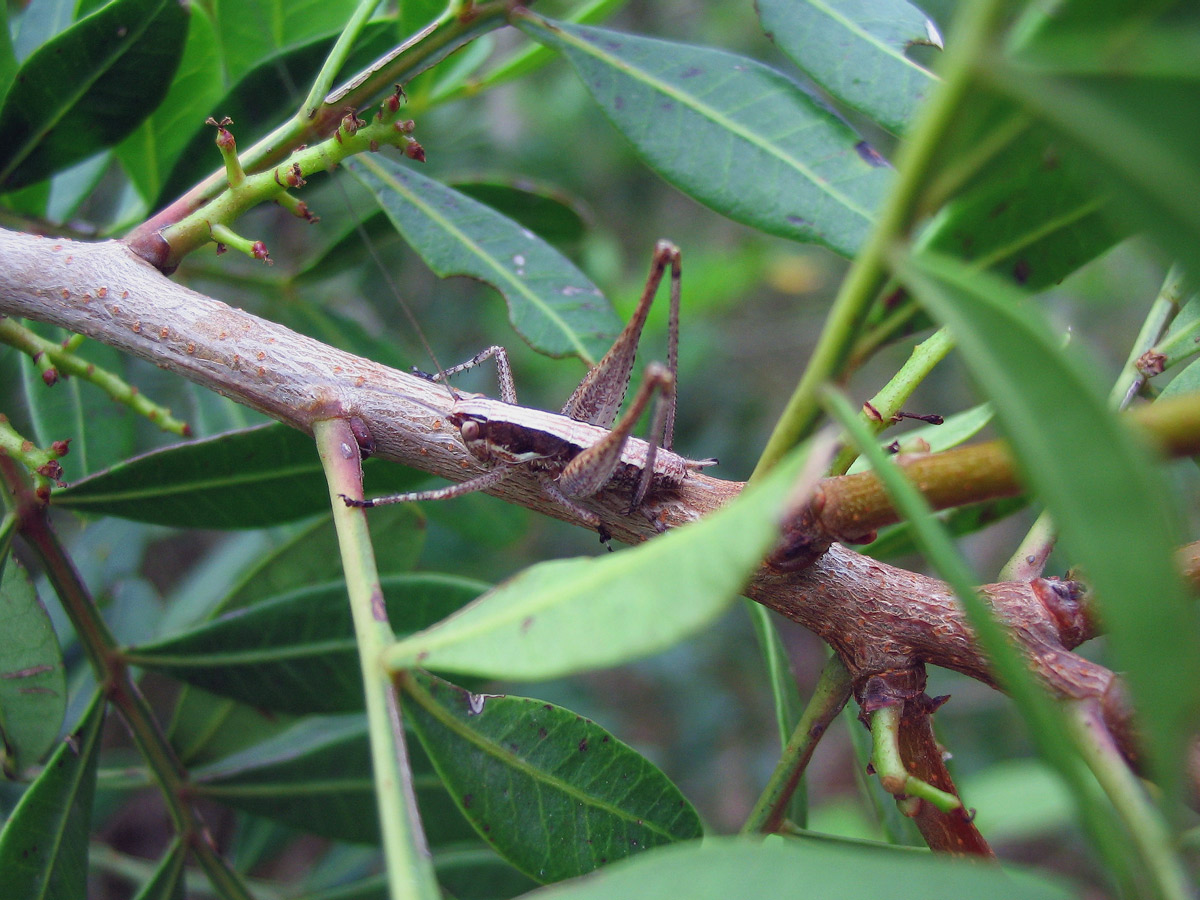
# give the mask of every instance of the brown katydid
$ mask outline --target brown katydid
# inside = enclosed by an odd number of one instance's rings
[[[489,347],[471,359],[431,377],[438,381],[493,358],[497,366],[501,400],[451,391],[453,402],[445,418],[458,429],[471,455],[491,468],[480,476],[447,487],[364,500],[343,497],[347,505],[367,507],[393,503],[451,498],[495,486],[519,466],[536,472],[546,494],[600,532],[605,543],[609,537],[598,515],[578,503],[612,486],[632,491],[627,513],[639,509],[649,494],[678,487],[691,471],[715,464],[715,459],[691,460],[672,452],[681,275],[680,252],[673,244],[660,240],[655,249],[650,274],[636,310],[608,353],[588,372],[559,414],[519,406],[507,352],[500,346]],[[671,270],[667,365],[650,363],[628,410],[618,423],[616,418],[628,386],[640,337],[651,305],[668,265]],[[655,404],[648,441],[631,437],[632,429],[653,398]]]

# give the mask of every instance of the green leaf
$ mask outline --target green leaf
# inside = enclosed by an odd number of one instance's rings
[[[459,180],[452,183],[454,189],[494,209],[548,241],[559,245],[581,240],[585,234],[590,216],[578,199],[549,184],[522,177],[506,179],[496,178],[467,181]]]
[[[251,70],[289,50],[293,50],[316,39],[340,32],[358,4],[358,0],[213,0],[212,4],[225,70],[227,84],[235,83]]]
[[[1074,147],[1049,139],[1042,129],[1023,129],[1002,151],[993,155],[939,212],[922,237],[922,244],[940,252],[951,254],[1004,275],[1032,292],[1052,286],[1125,236],[1111,222],[1110,192]],[[970,154],[989,139],[981,136],[965,153]],[[941,164],[950,168],[958,162],[951,153]]]
[[[297,88],[311,82],[324,63],[345,22],[340,18],[337,24],[296,42],[290,41],[263,59],[255,58],[255,66],[245,71],[237,60],[230,78],[230,87],[210,103],[209,110],[216,118],[227,117],[234,119],[231,128],[239,148],[246,149],[268,133],[285,117],[291,115],[302,100]],[[215,146],[215,131],[200,118],[181,125],[186,144],[167,176],[154,206],[160,206],[186,191],[221,166],[221,158]],[[364,66],[394,45],[394,31],[389,21],[369,24],[362,32],[347,67]],[[236,27],[252,29],[258,27],[234,5],[228,17],[240,19]],[[227,44],[223,49],[228,53],[232,48]],[[289,13],[286,18],[300,20]],[[265,43],[272,43],[268,34]]]
[[[853,256],[862,244],[892,177],[886,162],[842,121],[818,104],[785,76],[748,58],[717,51],[525,16],[519,22],[521,28],[538,40],[559,48],[567,57],[597,102],[650,166],[674,186],[726,216],[772,234],[822,244],[845,256]]]
[[[88,838],[101,729],[106,707],[101,695],[96,694],[74,733],[64,740],[37,779],[23,795],[0,833],[0,870],[2,874],[5,900],[77,900],[87,895],[87,864]]]
[[[18,66],[9,27],[7,3],[0,6],[0,105],[1,107],[11,85]]]
[[[899,442],[899,452],[918,452],[937,453],[961,445],[981,431],[993,419],[993,411],[989,403],[982,403],[956,414],[946,417],[940,425],[928,424],[895,435],[885,432],[888,438],[883,445],[888,446],[895,442]],[[859,457],[846,473],[851,474],[866,470],[871,467],[864,458]]]
[[[224,93],[217,37],[209,14],[201,4],[191,4],[191,18],[178,69],[162,104],[117,147],[117,154],[126,173],[146,203],[153,202],[159,195],[168,176],[193,135],[199,130],[207,117],[217,112],[215,106]],[[216,168],[218,158],[210,159],[211,168]]]
[[[0,705],[0,759],[5,777],[13,778],[43,757],[58,737],[66,709],[67,691],[62,655],[52,624],[27,573],[15,559],[0,551]]]
[[[1163,390],[1160,397],[1168,397],[1200,391],[1200,360],[1195,360],[1180,371]]]
[[[6,136],[0,152],[0,189],[10,190],[34,183],[124,138],[159,105],[165,95],[179,61],[188,29],[187,9],[174,0],[116,0],[52,38],[23,63],[0,111],[0,133]]]
[[[778,533],[778,517],[803,457],[795,456],[758,486],[748,489],[723,509],[691,525],[605,557],[558,560],[534,565],[494,588],[454,616],[393,645],[386,653],[386,664],[392,671],[415,666],[443,671],[524,680],[544,679],[621,663],[666,649],[709,623],[730,607],[746,578],[756,568]]]
[[[187,845],[177,837],[172,840],[167,851],[161,859],[152,876],[135,895],[134,900],[185,900],[184,868],[187,855]]]
[[[174,446],[139,456],[75,483],[54,494],[54,504],[83,513],[112,515],[144,522],[194,528],[256,528],[295,520],[329,510],[329,495],[311,436],[279,424],[269,424]],[[406,491],[425,477],[412,469],[368,459],[364,465],[364,476],[373,487],[385,492]]]
[[[941,49],[942,41],[935,25],[919,9],[904,0],[759,0],[755,5],[766,34],[812,79],[831,95],[897,135],[906,131],[916,109],[937,84],[932,72],[905,55],[913,45],[927,45]]]
[[[799,885],[805,897],[844,900],[963,900],[1066,900],[1077,893],[1056,880],[977,862],[880,845],[871,846],[821,839],[784,840],[777,837],[767,839],[717,838],[670,847],[626,861],[594,876],[538,891],[536,900],[611,900],[660,900],[665,897],[686,897],[690,900],[726,900],[731,897],[795,897]]]
[[[57,440],[70,439],[70,454],[63,459],[64,480],[77,479],[119,462],[134,452],[136,438],[134,426],[137,419],[125,406],[114,403],[96,402],[100,396],[98,388],[77,378],[63,378],[50,388],[43,381],[40,368],[26,357],[21,368],[23,394],[34,426],[34,438],[43,447]],[[114,349],[95,342],[88,342],[76,351],[91,363],[125,378],[129,372],[127,358]],[[38,329],[43,336],[59,341],[68,334],[60,329]]]
[[[294,713],[351,711],[362,708],[362,679],[345,585],[340,581],[306,587],[261,602],[172,637],[136,648],[127,654],[128,661],[254,706]],[[397,633],[406,634],[440,620],[454,612],[487,587],[481,583],[448,575],[418,574],[387,577],[381,580],[390,620]]]
[[[393,224],[438,276],[465,275],[489,283],[504,295],[514,329],[534,348],[553,356],[573,354],[593,363],[607,351],[621,324],[598,288],[564,256],[524,227],[460,193],[379,155],[349,160],[346,166],[373,194]]]
[[[602,865],[659,845],[701,836],[699,816],[675,786],[651,763],[594,723],[558,706],[528,698],[474,694],[447,682],[419,672],[407,672],[401,682],[408,719],[451,794],[475,829],[511,864],[539,882],[552,882],[586,873]]]
[[[1148,451],[1109,410],[1097,376],[1076,360],[1069,359],[1035,307],[1010,285],[927,252],[904,263],[901,277],[925,306],[951,329],[966,363],[995,406],[997,421],[1010,441],[1022,475],[1053,516],[1070,559],[1080,565],[1094,591],[1118,668],[1126,673],[1156,772],[1173,797],[1200,702],[1200,637],[1193,606],[1177,572],[1172,554],[1180,542],[1175,509]]]
[[[1200,271],[1200,208],[1191,200],[1200,193],[1200,173],[1195,164],[1195,148],[1200,142],[1200,19],[1193,5],[1155,20],[1154,15],[1132,16],[1102,25],[1086,14],[1046,20],[1047,27],[1008,58],[1007,64],[989,64],[980,71],[992,88],[1015,101],[1088,154],[1108,180],[1122,218],[1131,225],[1152,231],[1161,245],[1184,262],[1190,271]]]
[[[242,576],[239,582],[212,610],[212,614],[225,613],[292,590],[338,579],[343,571],[337,534],[330,517],[324,517],[301,531],[266,555]],[[412,503],[380,507],[369,519],[371,529],[378,535],[386,535],[388,539],[375,541],[375,559],[377,571],[383,576],[406,572],[414,566],[424,543],[424,517]]]
[[[191,685],[184,685],[176,702],[168,733],[168,737],[181,762],[188,767],[196,767],[233,754],[276,735],[291,726],[295,717],[228,699],[202,690]]]
[[[379,842],[378,816],[367,728],[362,715],[327,717],[307,717],[276,736],[194,772],[193,781],[198,794],[233,807],[336,840],[370,843]],[[474,834],[455,807],[419,746],[410,756],[424,831],[432,846],[473,840]]]

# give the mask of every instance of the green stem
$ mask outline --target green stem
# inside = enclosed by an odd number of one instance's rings
[[[397,95],[386,99],[378,115],[356,122],[353,115],[347,116],[331,137],[315,145],[298,149],[275,168],[246,177],[194,212],[162,230],[161,238],[169,248],[172,259],[177,260],[212,240],[225,243],[262,258],[258,252],[249,250],[252,243],[228,230],[228,226],[249,209],[286,193],[288,189],[301,187],[313,173],[334,170],[346,157],[385,146],[401,147],[414,159],[420,148],[408,135],[411,123],[400,121],[401,106]]]
[[[873,742],[872,764],[884,788],[903,806],[909,798],[917,798],[931,803],[943,812],[951,812],[962,807],[961,801],[953,794],[939,789],[925,781],[908,773],[901,755],[899,744],[899,731],[901,726],[902,706],[895,705],[882,708],[871,714],[871,731]]]
[[[358,445],[347,420],[333,419],[316,422],[313,431],[330,491],[333,519],[339,541],[362,672],[370,744],[383,845],[392,899],[439,900],[441,895],[418,815],[398,700],[389,675],[381,663],[384,650],[395,640],[388,618],[364,511],[346,506],[341,495],[362,498],[362,473]]]
[[[1115,746],[1094,700],[1073,702],[1068,708],[1067,721],[1077,750],[1109,798],[1126,829],[1126,833],[1154,884],[1155,896],[1168,900],[1195,900],[1195,890],[1179,857],[1173,850],[1174,842],[1170,831],[1140,782],[1133,774]]]
[[[335,131],[347,107],[360,108],[392,84],[405,82],[443,59],[455,50],[481,35],[504,25],[513,0],[492,0],[471,5],[471,16],[457,16],[408,40],[382,61],[374,64],[320,102],[311,116],[305,113],[307,106],[240,155],[241,164],[246,172],[259,172],[288,157],[296,147],[318,141]],[[226,172],[223,166],[154,216],[136,227],[124,239],[132,249],[160,268],[168,269],[179,261],[164,251],[159,232],[179,222],[223,193],[227,185]],[[454,9],[461,7],[461,3],[451,3]]]
[[[74,376],[93,384],[114,400],[127,406],[137,414],[146,418],[162,430],[182,436],[190,436],[190,430],[187,424],[173,417],[169,409],[153,402],[118,376],[84,359],[73,352],[77,344],[69,347],[44,338],[10,318],[0,317],[0,343],[5,343],[31,356],[40,366],[46,360],[59,374]]]
[[[1179,264],[1174,264],[1170,269],[1158,294],[1152,304],[1110,394],[1109,402],[1112,407],[1119,410],[1125,410],[1145,381],[1145,377],[1137,366],[1138,360],[1148,351],[1156,347],[1180,309],[1185,275]]]
[[[422,107],[429,108],[455,100],[476,95],[486,90],[530,73],[556,57],[555,53],[544,45],[529,43],[479,78],[468,78],[462,82],[448,86],[439,93],[432,94]],[[590,0],[568,13],[561,21],[585,24],[602,21],[613,12],[626,4],[629,0]]]
[[[1130,884],[1132,868],[1127,846],[1104,824],[1110,817],[1110,808],[1097,796],[1093,783],[1084,774],[1072,749],[1061,705],[1054,702],[1029,669],[1028,662],[976,588],[977,582],[968,564],[934,516],[924,498],[899,466],[887,458],[858,420],[854,410],[843,396],[828,388],[822,397],[831,415],[844,428],[883,483],[896,508],[908,518],[917,545],[956,594],[984,652],[989,656],[996,679],[1016,703],[1026,720],[1031,738],[1049,763],[1053,765],[1068,786],[1080,810],[1081,821],[1119,883]]]
[[[1145,376],[1138,370],[1137,363],[1141,356],[1156,345],[1179,311],[1183,286],[1183,271],[1174,264],[1169,271],[1159,292],[1144,320],[1125,363],[1110,392],[1109,403],[1114,409],[1125,410],[1145,382]],[[1058,538],[1049,513],[1042,512],[999,573],[1000,580],[1030,581],[1040,576]]]
[[[942,328],[914,348],[908,360],[880,391],[868,402],[878,415],[873,415],[864,410],[861,414],[862,421],[877,435],[893,424],[892,419],[932,370],[955,346],[947,328]],[[829,475],[841,475],[847,471],[857,457],[857,452],[848,444],[842,449],[830,470]]]
[[[782,827],[787,808],[820,739],[848,701],[851,689],[851,676],[836,654],[826,663],[812,696],[793,732],[767,785],[741,830],[743,834],[762,833],[774,833]]]
[[[21,484],[19,476],[8,459],[0,458],[0,476],[16,493],[22,535],[39,557],[48,578],[68,616],[106,698],[118,711],[159,786],[169,816],[175,828],[223,897],[252,900],[239,876],[217,852],[199,815],[185,799],[188,793],[188,773],[176,756],[144,696],[132,679],[119,647],[70,558],[51,529],[45,505],[38,502]]]
[[[745,608],[749,614],[766,668],[771,689],[781,747],[785,747],[794,727],[800,700],[784,647],[772,620],[770,611],[760,604],[745,599]]]
[[[869,239],[852,266],[832,306],[808,366],[787,405],[750,479],[758,480],[808,433],[819,412],[819,389],[835,377],[852,344],[873,299],[887,278],[886,257],[890,247],[908,232],[919,215],[920,202],[941,145],[957,119],[971,83],[975,62],[992,37],[993,27],[1007,6],[997,0],[984,1],[962,5],[943,60],[943,84],[935,93],[914,126],[910,139],[901,147],[897,160],[897,180],[887,197]]]
[[[325,60],[296,116],[297,122],[301,126],[314,115],[328,93],[335,77],[345,63],[363,28],[376,8],[380,5],[381,0],[360,0],[345,27],[340,34],[334,46]]]

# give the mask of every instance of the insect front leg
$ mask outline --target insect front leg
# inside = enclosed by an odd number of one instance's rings
[[[495,360],[499,385],[500,399],[507,403],[517,404],[515,383],[506,351],[502,346],[494,345],[485,349],[467,361],[451,367],[433,376],[434,381],[444,381],[451,375],[474,368],[490,358]]]
[[[622,451],[635,425],[651,399],[657,394],[656,409],[652,421],[652,429],[640,478],[630,506],[631,511],[642,504],[652,482],[657,449],[656,441],[665,417],[664,407],[673,396],[674,378],[664,365],[652,362],[647,368],[643,381],[629,408],[618,424],[601,439],[575,456],[564,468],[555,483],[567,497],[584,498],[596,494],[608,483],[621,460]]]
[[[512,466],[499,466],[483,474],[459,483],[453,484],[446,487],[361,500],[351,498],[343,494],[339,495],[349,507],[368,508],[397,503],[448,499],[487,489],[501,482],[511,471]]]

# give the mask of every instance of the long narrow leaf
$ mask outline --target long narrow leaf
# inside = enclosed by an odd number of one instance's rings
[[[32,184],[122,139],[159,105],[170,84],[186,37],[188,18],[186,9],[174,0],[116,0],[51,39],[22,64],[0,110],[0,133],[5,136],[0,148],[0,189],[9,190]]]
[[[931,72],[905,55],[908,48],[915,45],[942,46],[940,34],[931,20],[906,0],[760,0],[755,4],[764,29],[777,45],[815,82],[844,104],[861,112],[893,133],[904,133],[916,109],[937,82]]]
[[[348,162],[346,167],[370,189],[393,224],[438,276],[467,275],[492,285],[506,298],[513,327],[536,349],[553,356],[572,354],[593,362],[604,354],[621,325],[599,289],[560,253],[530,231],[479,202],[384,157],[367,157]]]
[[[54,495],[55,504],[82,512],[107,514],[139,521],[180,527],[251,528],[279,524],[328,511],[329,500],[312,438],[284,425],[268,424],[174,446],[135,457],[75,483]],[[370,485],[381,490],[407,490],[426,476],[405,468],[369,459],[364,466]]]
[[[1175,796],[1184,766],[1184,755],[1200,706],[1200,636],[1195,611],[1175,567],[1173,552],[1180,542],[1175,510],[1148,452],[1110,412],[1097,380],[1087,368],[1068,358],[1034,307],[1015,288],[944,257],[928,253],[907,260],[900,275],[927,308],[950,328],[968,366],[995,406],[997,420],[1010,440],[1024,479],[1047,504],[1071,560],[1079,564],[1094,590],[1119,668],[1126,671],[1157,775]]]
[[[347,711],[363,707],[362,676],[343,582],[313,585],[268,599],[178,635],[130,651],[129,658],[141,666],[166,673],[204,689],[260,707],[296,713]],[[399,633],[405,634],[444,619],[487,588],[483,583],[451,576],[420,574],[388,577],[382,583],[390,620]]]
[[[49,617],[26,571],[12,558],[0,551],[0,709],[0,742],[4,772],[9,778],[41,759],[56,739],[63,722],[67,701],[66,679],[61,650]]]
[[[840,900],[953,900],[1065,900],[1078,894],[1060,881],[975,862],[880,845],[866,846],[836,839],[758,840],[716,838],[668,848],[621,863],[597,877],[574,880],[537,893],[538,900],[660,900],[665,897],[686,897],[690,900],[725,900],[736,897],[781,897],[836,898]]]
[[[723,52],[526,16],[518,24],[534,38],[561,49],[599,105],[650,166],[678,188],[726,216],[777,235],[823,244],[845,256],[853,256],[863,241],[891,178],[885,161],[842,121],[818,104],[790,79],[754,60]]]
[[[366,723],[361,715],[340,716],[310,716],[278,734],[193,772],[197,794],[257,815],[333,839],[364,843],[379,842],[378,816]],[[420,747],[413,747],[410,758],[425,834],[432,847],[472,840],[475,834],[453,804]]]
[[[547,882],[583,874],[605,864],[659,845],[701,836],[699,815],[657,767],[594,723],[558,706],[528,698],[474,694],[435,677],[410,671],[401,681],[410,722],[455,800],[479,833],[516,867],[538,881]]]
[[[543,679],[620,663],[665,649],[709,623],[727,609],[778,533],[778,517],[803,457],[796,456],[761,485],[747,490],[726,508],[693,525],[607,557],[560,560],[535,565],[502,584],[444,622],[395,643],[385,657],[392,670],[416,666],[452,672],[518,679]]]
[[[87,851],[100,735],[106,704],[98,693],[93,699],[75,732],[63,741],[39,777],[23,795],[0,833],[0,882],[5,900],[76,900],[87,894]]]

